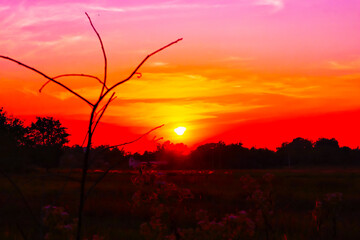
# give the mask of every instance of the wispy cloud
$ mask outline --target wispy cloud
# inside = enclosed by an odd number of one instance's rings
[[[360,73],[354,73],[352,74],[348,74],[337,77],[340,79],[351,80],[356,80],[356,81],[360,80]]]
[[[78,19],[84,16],[81,14],[73,14],[76,12],[81,12],[80,9],[84,9],[82,4],[57,4],[59,5],[52,4],[44,5],[26,6],[22,4],[12,6],[12,10],[11,14],[6,17],[3,21],[1,25],[6,24],[13,28],[21,28],[29,26],[33,26],[40,23],[46,23],[58,21],[65,22],[70,22]]]
[[[64,47],[64,45],[73,44],[73,43],[81,41],[85,39],[85,37],[78,35],[74,35],[70,36],[71,35],[67,36],[61,36],[61,38],[56,40],[50,41],[41,41],[43,40],[33,41],[32,43],[37,45],[44,46],[59,46]]]
[[[3,11],[10,9],[10,7],[8,6],[0,6],[0,12]]]
[[[278,11],[284,8],[284,0],[258,0],[254,3],[257,5],[259,5],[270,6],[274,8],[274,11]]]
[[[72,27],[77,24],[82,25],[85,19],[84,12],[86,10],[86,6],[82,3],[72,3],[58,4],[48,3],[29,5],[24,1],[20,3],[14,3],[10,9],[9,14],[3,14],[0,23],[1,34],[0,39],[0,43],[4,44],[4,48],[8,51],[11,51],[15,49],[27,49],[27,51],[21,51],[21,57],[31,56],[44,47],[50,47],[54,51],[65,46],[72,45],[82,41],[86,41],[86,36],[81,32],[74,33]],[[7,8],[0,5],[0,11]],[[67,26],[71,24],[73,25],[71,27]]]
[[[168,63],[164,62],[154,62],[149,64],[155,67],[161,67],[159,66],[163,67],[168,65]]]
[[[37,32],[32,29],[39,26],[43,29],[50,25],[51,27],[48,32],[52,32],[54,36],[60,34],[54,26],[57,24],[63,24],[58,26],[62,28],[66,31],[65,24],[72,23],[82,23],[85,11],[97,11],[120,12],[137,12],[159,10],[180,10],[191,9],[214,8],[226,6],[222,4],[209,4],[172,2],[153,4],[144,4],[129,6],[122,6],[118,4],[114,5],[107,5],[93,2],[87,3],[80,2],[68,3],[56,3],[48,2],[40,4],[34,4],[30,5],[25,1],[12,4],[11,7],[3,5],[0,5],[0,12],[11,9],[10,13],[3,16],[0,22],[0,28],[2,31],[2,37],[11,38],[17,36],[21,36],[20,41],[24,42],[30,40]],[[29,38],[24,38],[27,32]],[[140,19],[145,16],[141,15]]]
[[[225,6],[221,4],[185,4],[167,3],[163,3],[165,4],[160,4],[142,5],[130,7],[118,7],[108,6],[110,7],[102,6],[98,6],[94,5],[92,6],[88,6],[89,9],[101,11],[122,12],[137,12],[141,11],[158,10],[165,10],[174,9],[178,10],[183,9],[190,9],[211,8],[215,8]]]
[[[330,69],[339,70],[351,70],[360,69],[360,60],[352,60],[354,61],[342,62],[334,61],[330,61],[329,60],[328,65]]]
[[[218,62],[246,62],[255,60],[255,58],[251,57],[244,57],[232,56],[228,56],[230,57],[226,57],[218,60]]]

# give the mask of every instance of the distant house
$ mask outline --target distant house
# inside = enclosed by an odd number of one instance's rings
[[[156,165],[154,166],[163,165],[167,165],[168,163],[164,161],[154,161],[146,162],[137,160],[132,156],[130,156],[129,161],[129,167],[132,168],[137,168],[141,166],[142,165],[153,165],[151,166]]]
[[[137,168],[142,164],[146,162],[142,162],[138,160],[137,160],[132,156],[130,156],[129,161],[129,167],[132,168]]]

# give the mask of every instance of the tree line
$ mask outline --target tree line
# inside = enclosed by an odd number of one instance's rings
[[[315,142],[302,138],[298,137],[289,142],[282,143],[275,151],[264,148],[247,148],[241,143],[226,144],[222,141],[215,143],[207,143],[197,147],[188,154],[182,154],[186,151],[183,144],[173,144],[168,141],[161,145],[159,145],[157,150],[153,152],[145,152],[141,155],[136,153],[138,159],[147,162],[156,161],[167,162],[166,167],[172,169],[265,169],[270,168],[315,167],[337,167],[360,166],[360,148],[352,149],[348,147],[340,147],[337,139],[320,138]]]
[[[0,109],[0,167],[11,169],[23,168],[27,166],[40,166],[46,168],[56,167],[59,160],[64,151],[64,145],[70,141],[68,139],[69,135],[66,131],[66,128],[61,125],[60,121],[50,117],[36,117],[36,121],[31,123],[30,126],[24,126],[23,122],[17,118],[10,117],[1,107]]]
[[[94,169],[103,169],[112,166],[116,168],[124,169],[129,167],[128,163],[130,156],[140,162],[152,164],[164,163],[159,167],[173,169],[251,169],[317,166],[360,166],[360,148],[352,149],[348,147],[340,147],[337,139],[320,138],[314,142],[300,137],[284,143],[274,151],[264,148],[246,148],[240,143],[226,144],[222,142],[204,144],[191,151],[182,143],[175,144],[168,141],[158,145],[156,151],[130,154],[119,148],[110,148],[106,146],[93,147],[90,159],[90,167]],[[78,145],[67,146],[69,135],[59,120],[49,117],[36,117],[36,121],[27,126],[19,119],[10,116],[0,107],[0,167],[13,170],[26,169],[33,167],[39,167],[47,169],[54,168],[80,168],[84,154],[84,148]]]

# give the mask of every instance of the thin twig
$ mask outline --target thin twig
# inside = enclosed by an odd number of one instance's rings
[[[113,95],[116,93],[114,92],[109,100],[99,111],[94,114],[94,118],[95,120],[97,116],[101,111],[101,115],[97,120],[93,128],[92,132],[93,134],[99,122],[107,107],[111,102],[117,98],[116,95],[114,98]],[[84,144],[85,143],[88,136],[88,132],[87,131],[83,141],[81,145],[82,148]]]
[[[180,41],[184,39],[182,38],[181,38],[174,41],[159,49],[146,56],[141,62],[133,71],[128,77],[121,81],[115,84],[106,91],[99,100],[99,102],[112,90],[118,86],[130,80],[134,75],[135,74],[137,74],[137,72],[142,65],[152,56],[157,53],[169,47],[174,44],[178,43]]]
[[[159,137],[159,138],[152,140],[155,142],[157,142],[163,139],[163,137]]]
[[[97,112],[95,112],[94,117],[95,120],[97,116],[100,112],[103,114],[105,110],[103,109],[108,105],[114,100],[117,98],[116,96],[114,97],[109,99],[110,102],[106,104]],[[87,139],[88,135],[88,131],[87,131],[85,136],[81,145],[82,148],[85,143]],[[97,125],[100,120],[99,118],[98,121],[96,122],[96,126]],[[96,127],[97,126],[94,127],[92,132],[94,132],[94,131]],[[115,93],[114,91],[113,96]]]
[[[80,189],[80,196],[79,203],[78,216],[77,227],[76,240],[81,240],[82,238],[82,230],[83,214],[85,202],[85,188],[88,169],[89,159],[92,141],[92,127],[94,119],[94,114],[98,105],[98,101],[92,108],[92,110],[90,116],[88,128],[88,140],[83,162]]]
[[[154,55],[159,52],[165,49],[178,42],[184,39],[182,38],[177,39],[176,41],[172,42],[165,46],[155,51],[148,55],[148,57],[152,57],[150,56]]]
[[[103,115],[106,109],[103,109],[106,107],[107,109],[107,107],[111,102],[117,98],[116,96],[114,97],[109,99],[110,102],[109,102],[102,107],[99,111],[94,114],[94,118],[95,120],[97,116],[100,111]],[[88,136],[88,132],[86,132],[86,134],[81,145],[82,148],[85,143]],[[98,121],[99,123],[101,117],[103,116],[101,115],[102,116],[98,119],[94,127],[92,132],[94,133],[95,129],[98,124]],[[113,96],[115,93],[114,91]]]
[[[113,93],[106,104],[104,105],[103,109],[100,114],[100,115],[97,120],[96,120],[92,130],[92,135],[93,135],[96,128],[99,122],[106,110],[108,106],[112,101],[114,97],[115,93],[114,91]]]
[[[95,130],[96,126],[100,120],[100,119],[105,111],[109,104],[117,98],[117,96],[114,96],[115,92],[114,92],[108,101],[99,111],[95,113],[94,118],[95,119],[96,119],[98,114],[101,113],[101,115],[98,119],[93,129],[93,131]]]
[[[88,131],[87,131],[83,141],[81,145],[81,147],[83,147],[87,139],[88,135]]]
[[[97,77],[92,75],[84,74],[61,74],[63,75],[59,75],[52,78],[55,79],[63,77],[68,77],[75,76],[84,77],[93,78],[97,80],[103,85],[103,81],[102,81]],[[42,86],[39,90],[40,94],[42,90],[47,84],[48,84],[52,81],[49,80],[44,84]],[[106,85],[105,87],[107,89],[108,89]]]
[[[116,166],[120,164],[120,162],[116,162],[116,163],[106,169],[103,173],[95,182],[88,190],[85,196],[85,200],[87,199],[90,194],[97,185],[98,184],[102,181],[105,176],[109,173],[109,171],[116,167]]]
[[[21,235],[24,240],[27,240],[27,238],[23,230],[18,222],[16,222],[16,225]]]
[[[164,124],[161,125],[156,127],[150,130],[136,139],[132,141],[123,143],[121,144],[119,144],[107,147],[108,149],[115,148],[121,146],[127,145],[135,142],[139,140],[153,131],[164,126]]]
[[[87,198],[92,191],[98,183],[100,183],[104,177],[108,174],[108,172],[117,166],[121,162],[118,162],[116,163],[105,170],[104,172],[95,182],[88,190],[85,196],[85,199],[87,199]],[[121,146],[127,145],[135,142],[139,140],[145,136],[149,134],[155,130],[164,126],[164,124],[161,125],[156,127],[150,130],[139,137],[132,141],[131,141],[116,145],[104,148],[103,150],[107,149],[114,148]]]
[[[91,106],[94,106],[91,102],[86,99],[71,89],[63,84],[50,77],[38,70],[23,63],[12,58],[5,56],[0,55],[0,58],[2,58],[16,63],[37,73],[41,75],[51,81],[59,85],[67,90],[84,101]]]
[[[101,47],[104,59],[104,76],[103,85],[99,98],[101,97],[104,91],[105,85],[106,87],[107,73],[107,58],[103,43],[100,35],[97,31],[93,24],[91,19],[87,13],[86,11],[85,13],[89,21],[91,26],[96,34],[99,40]]]

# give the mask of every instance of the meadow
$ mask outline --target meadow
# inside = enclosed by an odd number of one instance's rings
[[[166,239],[199,239],[200,231],[222,231],[212,227],[226,225],[228,231],[234,231],[230,221],[246,215],[247,220],[242,222],[243,229],[250,228],[252,232],[243,232],[239,235],[234,235],[232,239],[258,239],[360,239],[360,169],[315,168],[311,169],[236,170],[196,171],[158,171],[144,172],[140,175],[137,171],[115,171],[108,174],[94,189],[86,199],[84,230],[87,239]],[[44,216],[44,206],[62,206],[64,211],[69,214],[69,219],[76,216],[81,175],[79,171],[55,170],[49,172],[41,171],[10,175],[22,191],[32,209],[34,215],[43,222]],[[36,239],[40,236],[44,236],[49,227],[37,228],[19,195],[5,178],[0,183],[0,239],[23,239],[25,235],[30,239]],[[317,224],[315,217],[317,205],[316,201],[324,203],[327,193],[343,193],[340,198],[323,217],[321,225]],[[175,228],[184,230],[173,236],[160,235],[159,231],[170,232]],[[96,180],[101,172],[90,172],[88,186]],[[160,193],[153,184],[157,181],[168,184]],[[262,192],[260,204],[258,200],[251,199],[258,190]],[[163,205],[168,210],[162,210],[160,215],[153,209]],[[263,218],[261,225],[257,219],[257,214],[261,209]],[[204,213],[198,210],[207,210],[206,216],[199,220],[199,214]],[[165,212],[168,223],[160,222]],[[135,193],[141,191],[142,200],[137,199]],[[156,220],[158,225],[156,232],[152,221]],[[154,198],[150,198],[154,192],[158,193]],[[145,226],[152,226],[152,232]],[[212,239],[219,239],[214,234]],[[208,221],[209,227],[203,224]],[[270,181],[265,176],[271,176]],[[334,217],[336,222],[334,230]]]

